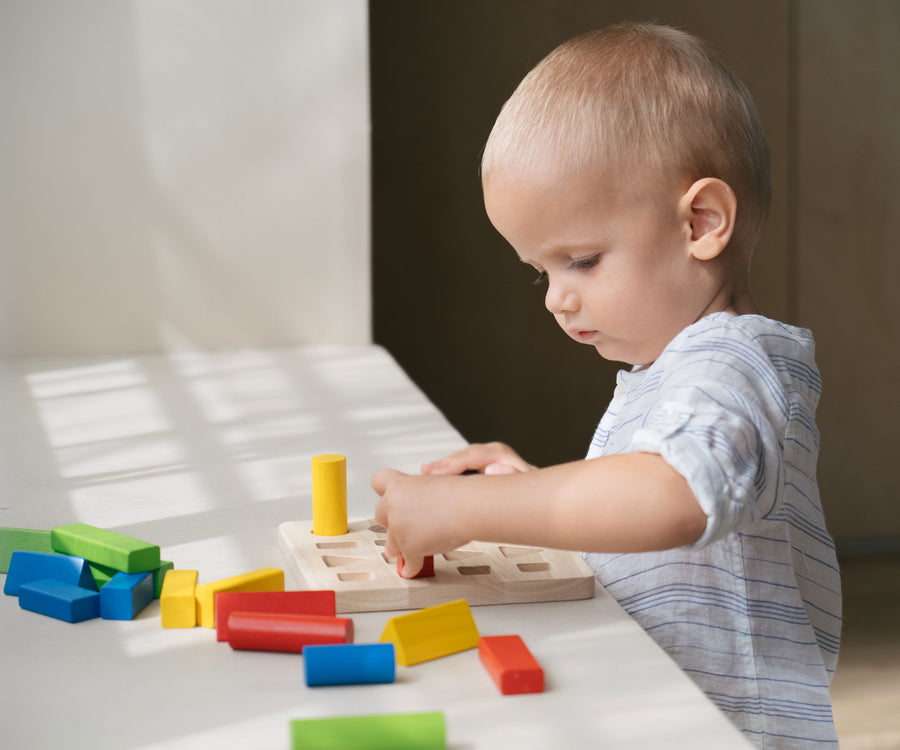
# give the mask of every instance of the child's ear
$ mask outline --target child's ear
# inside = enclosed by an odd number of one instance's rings
[[[717,178],[703,178],[693,183],[681,199],[684,219],[689,225],[691,255],[699,260],[710,260],[718,256],[728,244],[734,231],[737,207],[736,196],[728,184]]]

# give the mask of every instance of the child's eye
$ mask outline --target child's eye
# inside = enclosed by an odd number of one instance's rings
[[[537,276],[532,282],[533,285],[537,286],[542,284],[547,279],[547,275],[546,271],[540,271]]]
[[[573,259],[570,264],[570,268],[577,270],[586,270],[592,268],[597,265],[600,259],[600,255],[594,255],[583,258]]]

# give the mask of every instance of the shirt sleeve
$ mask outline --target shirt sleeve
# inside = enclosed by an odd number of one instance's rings
[[[735,531],[747,530],[757,519],[772,513],[780,496],[782,430],[784,426],[778,397],[772,398],[772,377],[760,377],[759,368],[766,358],[753,357],[748,361],[741,356],[741,346],[727,352],[704,352],[680,358],[675,368],[668,371],[665,383],[651,407],[646,411],[641,425],[633,434],[629,451],[657,453],[686,479],[707,518],[705,533],[691,547],[702,547]]]

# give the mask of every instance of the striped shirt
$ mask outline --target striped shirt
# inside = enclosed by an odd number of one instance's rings
[[[821,388],[811,332],[761,317],[714,313],[682,331],[650,367],[619,372],[615,394],[595,433],[587,458],[638,451],[658,453],[688,482],[708,518],[705,534],[693,545],[662,552],[617,555],[585,554],[600,583],[759,748],[837,748],[829,688],[838,655],[841,621],[840,578],[832,540],[826,529],[816,481],[818,438],[814,415]]]

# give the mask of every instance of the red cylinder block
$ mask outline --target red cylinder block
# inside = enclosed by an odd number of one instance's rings
[[[301,653],[305,645],[353,643],[353,623],[351,619],[320,615],[313,615],[255,612],[232,612],[228,621],[228,639],[232,649],[245,650],[254,650]]]

